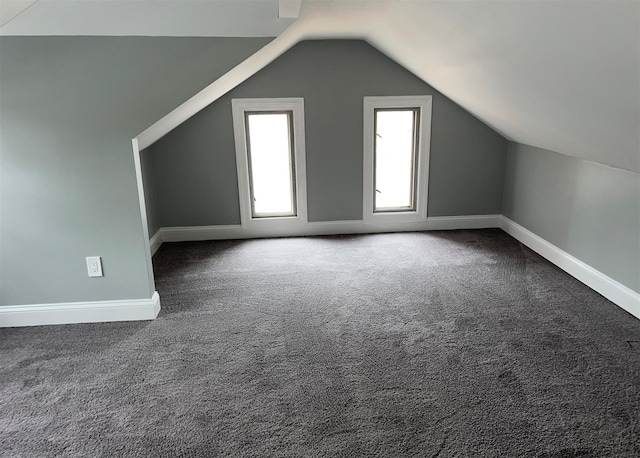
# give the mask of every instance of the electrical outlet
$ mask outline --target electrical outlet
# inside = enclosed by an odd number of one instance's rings
[[[103,275],[101,259],[98,255],[94,257],[87,257],[86,259],[88,274],[89,277],[102,277]]]

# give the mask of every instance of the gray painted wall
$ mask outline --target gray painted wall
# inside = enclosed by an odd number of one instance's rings
[[[133,137],[267,43],[270,39],[250,38],[32,37],[1,37],[0,42],[0,198],[1,210],[0,233],[0,305],[7,305],[146,298],[151,296],[148,282],[131,143]],[[102,255],[105,274],[103,278],[87,278],[85,256]]]
[[[160,227],[158,217],[158,213],[156,201],[156,193],[155,176],[153,172],[150,156],[152,154],[150,148],[140,151],[140,160],[143,183],[147,222],[148,231],[150,239],[157,232]]]
[[[592,162],[574,158],[546,150],[511,142],[508,147],[503,214],[553,244],[633,290],[640,292],[640,174]]]
[[[240,224],[232,119],[230,100],[234,98],[267,97],[305,97],[305,113],[308,208],[309,221],[362,220],[363,127],[363,97],[386,95],[433,95],[432,132],[428,216],[487,214],[501,213],[506,145],[505,139],[418,78],[364,42],[356,40],[327,40],[301,42],[260,72],[180,126],[151,147],[158,215],[161,226]]]

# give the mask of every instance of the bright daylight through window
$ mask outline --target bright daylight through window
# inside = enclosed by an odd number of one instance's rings
[[[291,122],[292,112],[270,113],[264,112],[250,113],[245,113],[246,121],[247,144],[250,179],[250,196],[253,217],[291,216],[296,214],[295,201],[294,160],[292,149]]]
[[[419,109],[414,108],[410,109],[375,109],[375,176],[374,211],[414,210],[415,206],[415,178],[417,157],[416,152],[416,129],[419,117]]]
[[[432,96],[381,96],[363,98],[364,117],[363,219],[365,223],[398,223],[426,221],[431,117]]]
[[[241,226],[264,227],[282,226],[286,227],[307,222],[306,200],[306,183],[304,119],[304,100],[300,98],[254,98],[250,99],[232,99],[232,107],[240,206]]]

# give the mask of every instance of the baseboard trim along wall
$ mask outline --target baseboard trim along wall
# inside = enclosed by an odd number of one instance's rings
[[[313,222],[286,229],[250,228],[239,225],[222,226],[168,227],[159,229],[150,240],[151,254],[155,253],[164,242],[299,236],[438,230],[500,228],[525,245],[628,312],[640,319],[640,294],[623,285],[564,251],[508,218],[501,215],[471,215],[473,216],[431,217],[425,222],[386,224],[382,223],[366,224],[359,220],[320,222]],[[0,327],[13,327],[98,322],[152,320],[156,318],[160,310],[160,298],[156,291],[150,299],[23,305],[0,307]]]
[[[547,241],[529,230],[506,217],[503,216],[501,226],[504,231],[566,272],[631,314],[640,319],[640,294],[623,285],[594,268]]]
[[[150,238],[149,242],[151,255],[152,256],[155,254],[162,244],[163,243],[161,230],[159,230]]]
[[[623,285],[540,237],[527,229],[504,216],[492,214],[484,215],[428,217],[426,222],[420,222],[385,224],[384,223],[366,224],[360,220],[353,220],[322,222],[311,222],[284,230],[281,226],[273,230],[249,228],[238,225],[180,227],[165,227],[158,230],[151,240],[152,254],[165,242],[278,237],[368,233],[437,230],[500,228],[525,245],[634,316],[640,319],[640,294]]]
[[[180,227],[163,227],[158,230],[151,240],[151,246],[159,246],[164,242],[257,238],[324,235],[419,231],[432,230],[475,229],[500,227],[501,221],[501,215],[486,215],[430,217],[426,221],[408,222],[385,222],[365,223],[361,220],[352,220],[317,222],[309,222],[305,224],[297,224],[285,227],[280,225],[272,227],[251,227],[239,225],[198,226]]]
[[[8,306],[0,307],[0,327],[14,327],[48,325],[82,323],[151,320],[156,318],[160,310],[160,298],[156,291],[150,299],[142,299],[111,301],[79,302],[73,303],[37,304],[28,305]]]

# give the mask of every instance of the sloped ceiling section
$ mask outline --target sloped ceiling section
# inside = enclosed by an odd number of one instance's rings
[[[468,2],[390,2],[307,1],[302,4],[299,19],[274,41],[178,109],[176,123],[182,121],[252,75],[301,40],[319,38],[363,38],[511,140],[629,170],[640,172],[640,2],[597,1],[535,2],[474,1]],[[172,123],[166,119],[142,136],[154,142]]]
[[[295,21],[293,14],[285,15],[279,14],[279,0],[37,0],[0,0],[0,11],[14,11],[26,3],[33,4],[13,20],[1,23],[0,35],[38,35],[42,36],[61,35],[155,36],[206,36],[229,37],[275,37]],[[283,5],[283,11],[288,12],[295,10],[296,3],[288,0]]]
[[[36,0],[3,0],[0,4],[0,28],[6,24],[28,9],[28,8],[34,4]]]
[[[298,20],[278,18],[278,12],[288,0],[268,0],[164,1],[40,0],[0,29],[0,35],[46,34],[206,36],[279,36],[256,54],[148,129],[139,138],[141,145],[146,146],[261,69],[299,41],[316,38],[363,38],[511,140],[640,173],[640,2],[611,0],[503,1],[303,0]]]
[[[634,171],[640,171],[640,2],[581,1],[531,2],[472,1],[468,2],[378,2],[365,8],[358,2],[313,2],[305,4],[300,18],[310,36],[359,35],[511,140]]]
[[[626,169],[640,171],[640,2],[594,2],[572,1],[540,2],[479,2],[462,2],[394,3],[385,11],[375,12],[365,21],[367,38],[374,45],[438,89],[511,140]],[[347,17],[350,13],[342,12],[336,16]]]

